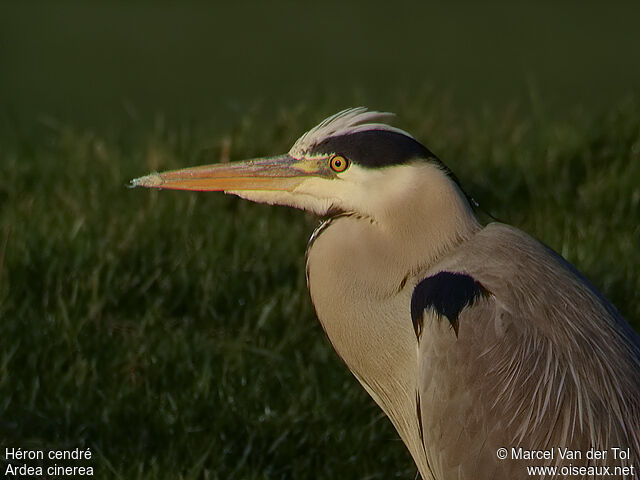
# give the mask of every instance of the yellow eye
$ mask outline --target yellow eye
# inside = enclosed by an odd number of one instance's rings
[[[330,161],[330,166],[333,171],[337,173],[340,173],[344,171],[348,168],[349,164],[348,160],[344,157],[340,155],[334,155]]]

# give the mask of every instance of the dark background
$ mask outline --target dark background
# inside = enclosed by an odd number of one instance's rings
[[[323,2],[19,1],[4,1],[0,7],[0,108],[22,119],[33,120],[41,113],[79,124],[113,124],[128,115],[150,116],[161,113],[171,119],[206,119],[226,126],[258,103],[270,112],[278,107],[318,99],[340,106],[356,100],[373,108],[385,109],[402,95],[409,97],[426,88],[451,97],[461,111],[534,100],[550,113],[562,113],[578,105],[602,107],[614,102],[640,85],[640,64],[638,60],[640,7],[637,2],[542,2]]]

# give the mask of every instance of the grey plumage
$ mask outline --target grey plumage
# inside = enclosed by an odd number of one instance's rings
[[[134,181],[137,186],[227,191],[254,201],[289,205],[332,217],[313,234],[307,254],[307,276],[312,302],[329,340],[353,373],[394,424],[424,479],[529,478],[525,465],[567,465],[561,459],[529,461],[497,459],[496,452],[499,447],[543,450],[552,448],[587,449],[630,448],[631,458],[625,461],[572,460],[572,465],[640,465],[640,339],[610,303],[579,273],[561,257],[525,233],[497,222],[482,227],[454,179],[435,157],[417,158],[413,137],[403,131],[371,122],[387,115],[356,108],[334,115],[300,138],[282,161],[282,188],[266,169],[256,172],[256,163],[237,164],[229,175],[229,168],[216,166],[157,174]],[[399,157],[372,162],[358,156],[372,151],[353,142],[370,141],[377,131],[379,145],[392,140]],[[469,293],[440,299],[437,282],[447,281],[442,273],[458,274]],[[327,167],[334,155],[345,155],[339,145],[350,145],[349,169],[332,172]],[[268,187],[236,181],[243,168]],[[430,280],[422,307],[416,307],[415,288]]]

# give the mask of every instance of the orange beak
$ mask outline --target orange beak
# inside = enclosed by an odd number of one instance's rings
[[[194,167],[152,174],[132,180],[130,186],[135,187],[139,186],[152,188],[201,191],[277,190],[282,191],[293,191],[307,176],[323,175],[323,163],[314,159],[297,159],[286,154],[280,156],[229,163]]]

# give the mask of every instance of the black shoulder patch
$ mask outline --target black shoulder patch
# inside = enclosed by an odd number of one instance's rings
[[[423,327],[423,316],[424,310],[432,308],[440,315],[448,319],[457,336],[458,332],[458,316],[465,307],[470,306],[479,298],[488,296],[489,292],[477,281],[467,274],[443,271],[422,280],[414,289],[411,300],[411,315],[416,336],[419,340]]]
[[[337,154],[343,155],[351,161],[364,167],[375,168],[403,164],[415,159],[430,159],[437,160],[434,154],[419,142],[408,135],[393,131],[378,129],[371,129],[329,137],[315,146],[310,153]]]

